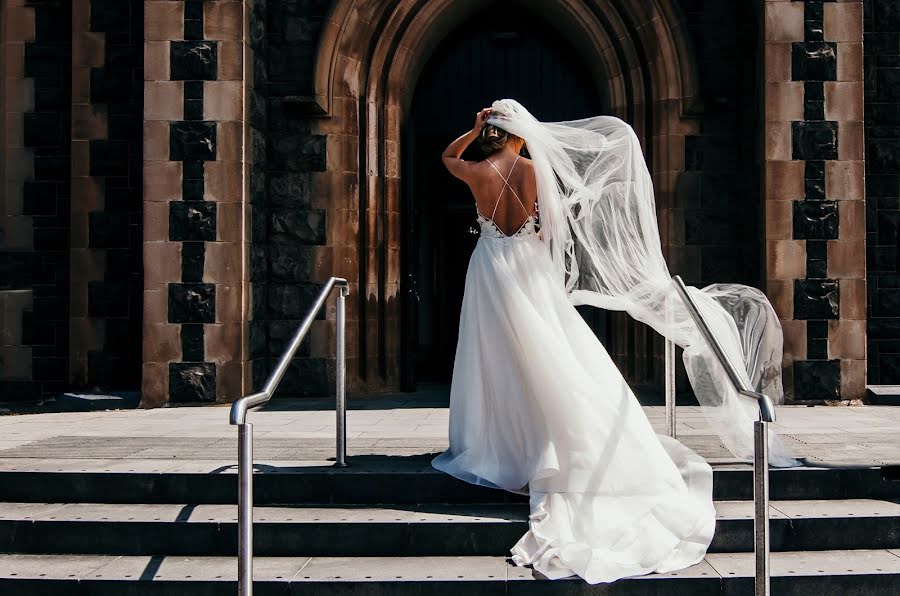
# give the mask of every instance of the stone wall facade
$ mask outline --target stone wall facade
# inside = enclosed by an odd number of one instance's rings
[[[785,335],[785,392],[796,401],[863,398],[866,383],[865,306],[866,291],[862,41],[862,2],[783,1],[766,1],[764,40],[765,54],[765,141],[766,289],[782,321]]]
[[[478,0],[8,0],[3,3],[3,192],[0,224],[0,399],[31,399],[71,388],[142,388],[143,406],[232,400],[261,386],[324,281],[335,274],[350,281],[347,320],[348,389],[357,392],[397,390],[402,379],[404,301],[410,287],[402,265],[404,128],[418,77],[441,40],[486,5]],[[520,0],[522,5],[561,31],[609,102],[611,112],[634,124],[653,175],[663,247],[672,271],[694,284],[731,280],[759,286],[769,294],[784,325],[786,394],[799,401],[862,397],[867,382],[896,383],[900,361],[897,267],[900,184],[898,157],[898,10],[891,1],[767,0],[763,3],[673,0],[606,2]],[[284,395],[330,394],[334,379],[334,313],[331,304],[314,323],[281,388]],[[662,341],[649,329],[622,316],[613,321],[610,350],[631,381],[660,385]]]

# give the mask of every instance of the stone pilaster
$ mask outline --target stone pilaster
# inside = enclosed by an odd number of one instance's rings
[[[33,173],[33,151],[24,145],[24,115],[34,110],[32,80],[25,75],[25,47],[35,39],[35,10],[21,2],[3,4],[4,21],[0,35],[0,95],[3,99],[0,124],[0,141],[2,148],[0,159],[0,180],[4,184],[0,189],[0,392],[6,400],[29,399],[37,397],[40,388],[32,381],[32,350],[23,334],[23,322],[33,309],[30,266],[33,246],[33,209],[24,200],[24,186]]]
[[[246,175],[244,99],[248,81],[243,68],[248,3],[232,0],[186,0],[182,2],[148,1],[145,52],[145,287],[143,404],[149,406],[169,402],[223,401],[238,398],[246,389],[246,322],[245,243],[249,233],[245,220]]]
[[[71,214],[70,259],[71,263],[69,381],[73,386],[100,389],[137,387],[140,379],[141,345],[135,339],[141,334],[141,272],[142,268],[141,199],[141,143],[139,135],[143,89],[139,79],[144,41],[140,32],[143,2],[139,0],[124,0],[113,4],[100,0],[77,0],[73,2],[72,105]]]
[[[785,333],[786,393],[796,400],[860,399],[865,391],[865,235],[863,137],[863,99],[861,50],[862,30],[862,2],[767,1],[765,20],[765,109],[766,119],[765,178],[767,290],[781,318]]]

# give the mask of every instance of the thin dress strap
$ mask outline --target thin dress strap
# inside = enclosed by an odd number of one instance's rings
[[[492,221],[495,215],[504,190],[508,187],[513,193],[527,215],[531,215],[523,202],[512,186],[508,182],[510,176],[518,160],[522,156],[518,154],[511,167],[508,175],[504,176],[492,161],[488,158],[487,160],[493,168],[494,168],[504,181],[504,185],[501,189],[490,218]]]

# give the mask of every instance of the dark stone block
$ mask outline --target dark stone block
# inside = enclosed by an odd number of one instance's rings
[[[807,323],[807,334],[808,338],[821,339],[827,339],[828,335],[828,321],[824,320],[809,320]]]
[[[823,240],[808,240],[806,244],[807,254],[808,259],[823,260],[827,259],[827,242]]]
[[[216,241],[216,214],[217,204],[213,202],[193,201],[191,202],[171,202],[169,213],[169,240],[188,241]]]
[[[811,360],[823,360],[827,359],[827,339],[808,338],[807,343],[807,358]]]
[[[806,272],[806,277],[812,279],[823,279],[827,277],[827,260],[807,259]]]
[[[815,21],[809,20],[804,20],[804,40],[808,42],[811,41],[823,41],[824,39],[823,23],[821,19]]]
[[[135,114],[110,114],[108,117],[108,138],[112,140],[125,140],[132,141],[135,146],[139,146],[139,140],[141,137],[141,117]],[[133,154],[137,152],[130,152]]]
[[[204,162],[200,160],[193,160],[189,161],[185,161],[183,165],[183,179],[198,179],[202,180],[204,177]]]
[[[184,24],[184,38],[187,40],[202,40],[204,36],[203,27],[203,21],[198,19],[185,19]]]
[[[702,138],[697,136],[685,136],[685,171],[702,170],[703,166],[703,161]]]
[[[68,364],[67,359],[63,357],[32,357],[32,376],[34,381],[66,381]]]
[[[303,208],[311,206],[311,178],[309,173],[288,173],[280,172],[269,174],[269,198],[272,204],[277,207]]]
[[[126,141],[102,140],[90,140],[90,176],[128,176],[130,142]]]
[[[270,138],[267,152],[270,157],[271,169],[293,172],[318,171],[324,171],[326,162],[325,135],[310,135],[306,134],[275,137]]]
[[[268,248],[269,261],[270,265],[269,272],[272,280],[282,282],[307,282],[311,280],[315,265],[312,253],[308,247],[289,242],[273,243]]]
[[[36,252],[65,251],[69,248],[69,232],[68,228],[58,227],[50,228],[36,228],[34,231],[34,242],[33,246]]]
[[[837,203],[833,201],[794,201],[793,206],[793,239],[808,239],[825,240],[838,238],[838,210]]]
[[[168,295],[168,322],[173,323],[215,323],[215,285],[202,283],[170,283]]]
[[[37,401],[41,396],[41,388],[39,383],[29,379],[15,379],[5,378],[0,380],[0,393],[3,397],[3,401],[10,402],[20,402]]]
[[[294,396],[299,397],[333,395],[333,386],[329,381],[326,359],[318,358],[295,358],[291,362],[276,393],[276,397],[285,397]]]
[[[836,42],[809,41],[807,42],[793,42],[792,47],[792,80],[798,81],[802,80],[809,81],[836,81],[837,53],[837,46]]]
[[[876,31],[890,31],[895,32],[900,31],[900,5],[894,0],[871,0],[865,3],[867,6],[871,6],[874,27]]]
[[[185,11],[184,15],[185,19],[198,20],[203,20],[203,0],[185,0]]]
[[[172,41],[170,47],[170,73],[171,80],[216,80],[217,72],[217,42],[213,41]]]
[[[320,288],[317,284],[273,284],[264,285],[266,293],[266,304],[268,308],[268,318],[275,319],[301,320],[313,305]],[[325,309],[321,309],[316,319],[323,319]]]
[[[57,214],[57,182],[45,181],[25,180],[23,187],[23,214],[28,215],[52,216]]]
[[[70,158],[67,154],[62,156],[56,155],[44,156],[36,155],[34,158],[34,171],[33,178],[43,180],[55,180],[68,182],[70,178]]]
[[[866,186],[866,195],[867,199],[875,197],[885,197],[900,198],[900,174],[875,174],[867,171],[865,180]]]
[[[199,121],[203,119],[203,99],[184,99],[184,120],[191,121]]]
[[[872,305],[871,314],[877,317],[896,317],[900,316],[900,289],[893,288],[881,289],[876,290]]]
[[[90,0],[90,30],[96,32],[108,31],[128,27],[131,16],[130,8],[134,3],[122,2],[122,0]]]
[[[26,112],[23,116],[24,120],[23,124],[24,128],[24,145],[28,147],[47,146],[51,146],[58,145],[61,141],[60,121],[59,114],[55,113],[33,112]]]
[[[98,211],[89,213],[89,248],[107,249],[112,248],[126,248],[130,246],[129,238],[130,230],[128,214]]]
[[[804,104],[804,119],[808,121],[820,121],[825,119],[824,105],[824,101],[819,101],[807,100]]]
[[[131,73],[133,69],[130,64],[124,68],[113,68],[109,64],[103,67],[92,67],[90,73],[90,97],[91,103],[117,103],[133,96],[135,84]]]
[[[184,201],[195,202],[203,201],[205,189],[204,179],[188,179],[184,178],[182,182],[182,197]]]
[[[126,359],[120,354],[104,351],[89,351],[87,361],[87,383],[92,387],[108,389],[134,387],[134,380],[130,377]]]
[[[205,161],[216,160],[216,122],[194,121],[188,122],[174,122],[170,124],[170,159],[174,161],[200,160]]]
[[[696,244],[706,245],[715,244],[726,245],[731,244],[736,234],[735,221],[732,212],[724,210],[696,209],[686,211],[684,215],[685,227],[685,243],[689,245]]]
[[[794,318],[799,319],[839,319],[839,289],[838,282],[834,280],[818,280],[802,279],[794,281]]]
[[[259,281],[264,281],[268,278],[267,255],[267,247],[254,244],[250,248],[250,255],[249,272],[250,280],[254,282]]]
[[[214,363],[188,363],[169,363],[169,393],[170,401],[174,403],[205,402],[214,402],[216,394],[216,369]]]
[[[840,399],[840,360],[805,360],[794,362],[794,395],[796,399],[809,400]]]
[[[34,253],[30,251],[0,251],[0,290],[9,290],[29,288],[34,282],[32,271],[34,264]]]
[[[810,160],[805,162],[804,167],[804,178],[807,180],[813,180],[824,181],[825,177],[824,168],[825,170],[825,162],[820,160]]]
[[[812,122],[794,121],[792,127],[793,159],[808,160],[834,160],[838,158],[837,142],[837,122],[828,121]]]
[[[897,102],[900,97],[900,69],[896,68],[879,68],[876,73],[876,90],[875,99],[884,101]]]
[[[878,211],[876,221],[877,229],[877,244],[882,245],[897,245],[900,238],[900,211]]]
[[[205,262],[205,244],[202,242],[184,242],[182,246],[182,282],[202,282]]]
[[[804,101],[824,101],[824,81],[806,81],[804,84]]]
[[[64,56],[60,52],[60,48],[54,44],[34,43],[24,43],[24,77],[53,81],[57,86],[63,71],[69,72],[70,65],[68,60],[63,61]],[[37,86],[40,81],[34,81]]]
[[[900,170],[900,139],[870,139],[866,144],[866,163],[867,173],[870,172],[874,174],[894,174]]]
[[[88,314],[92,317],[128,317],[128,286],[126,282],[118,281],[90,281],[88,285]]]
[[[806,179],[804,184],[805,190],[805,199],[812,201],[820,201],[826,199],[825,188],[825,180],[814,180]]]
[[[202,324],[186,324],[181,327],[180,333],[181,337],[182,360],[186,362],[201,362],[205,359],[204,340],[204,329]]]
[[[883,102],[885,103],[867,102],[865,108],[865,120],[867,123],[893,127],[900,126],[900,104]]]
[[[203,81],[197,80],[184,81],[184,99],[203,100],[204,98],[204,85]]]
[[[267,321],[268,329],[268,342],[267,347],[268,353],[274,356],[279,356],[287,349],[298,327],[298,321],[275,320],[277,321]],[[311,349],[311,341],[308,335],[302,342],[296,353],[296,357],[309,357]]]
[[[313,245],[325,245],[326,221],[325,211],[321,209],[309,209],[307,210],[276,210],[271,213],[271,228],[273,235],[280,235],[282,243]]]

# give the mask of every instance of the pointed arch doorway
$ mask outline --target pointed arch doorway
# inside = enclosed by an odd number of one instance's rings
[[[505,18],[502,27],[493,22],[487,10],[473,15],[442,40],[426,64],[417,83],[403,135],[402,176],[402,257],[401,266],[403,306],[403,386],[410,391],[420,382],[448,382],[452,373],[466,269],[477,239],[474,204],[468,186],[448,173],[441,162],[440,154],[450,142],[472,126],[476,112],[498,98],[515,97],[542,121],[553,121],[573,119],[610,112],[604,83],[601,87],[563,36],[548,26],[544,19],[520,9],[514,19]],[[608,348],[610,338],[607,322],[609,313],[584,307],[582,314]],[[464,159],[483,159],[475,143],[463,154]]]

